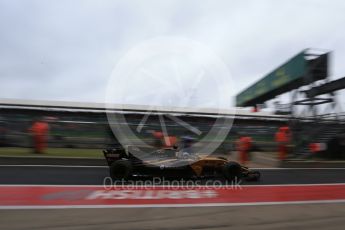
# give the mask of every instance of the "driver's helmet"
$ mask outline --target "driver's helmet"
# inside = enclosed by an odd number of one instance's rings
[[[185,159],[190,157],[190,153],[186,152],[183,152],[182,154],[182,158],[186,158]]]

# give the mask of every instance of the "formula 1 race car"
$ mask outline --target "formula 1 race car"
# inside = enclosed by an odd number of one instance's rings
[[[243,179],[249,181],[258,181],[260,178],[260,172],[251,170],[246,167],[242,166],[236,162],[230,161],[223,157],[207,156],[203,156],[195,154],[187,156],[183,155],[181,157],[181,152],[174,148],[159,149],[139,158],[135,155],[131,153],[131,147],[116,147],[118,148],[103,150],[103,152],[110,170],[110,175],[112,179],[117,180],[128,179],[135,175],[165,177],[180,177],[187,178],[212,176],[215,177],[220,176],[228,180]]]

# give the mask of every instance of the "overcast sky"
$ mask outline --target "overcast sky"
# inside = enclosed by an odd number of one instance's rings
[[[0,98],[11,98],[103,102],[108,81],[114,67],[128,51],[144,41],[163,36],[177,36],[199,42],[214,51],[224,62],[236,83],[234,94],[245,88],[303,49],[311,47],[334,51],[332,58],[331,73],[333,78],[343,77],[345,73],[345,12],[345,0],[297,0],[283,1],[273,0],[269,1],[257,0],[250,1],[212,0],[208,1],[202,0],[145,1],[67,0],[52,1],[44,0],[0,0]]]

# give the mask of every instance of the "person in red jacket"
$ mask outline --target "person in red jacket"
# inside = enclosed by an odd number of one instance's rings
[[[36,120],[38,121],[34,121],[32,127],[31,125],[30,131],[33,137],[34,147],[34,151],[37,153],[44,153],[45,150],[47,146],[47,142],[48,136],[49,127],[47,122],[43,120]]]
[[[285,160],[287,156],[288,152],[288,146],[290,142],[291,138],[291,135],[289,127],[285,126],[281,126],[278,131],[275,135],[275,140],[278,146],[278,154],[279,152],[278,159],[281,160]]]
[[[241,135],[239,139],[237,141],[237,148],[239,155],[239,160],[240,164],[245,165],[246,165],[249,160],[249,152],[252,146],[252,138],[248,136],[244,135]]]
[[[153,131],[152,134],[154,138],[154,146],[158,148],[171,148],[177,144],[177,137],[175,136],[167,136],[165,137],[163,133],[160,131]]]

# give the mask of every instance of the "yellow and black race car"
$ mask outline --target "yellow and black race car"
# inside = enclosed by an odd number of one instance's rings
[[[110,170],[110,175],[114,180],[128,179],[135,175],[149,176],[166,177],[191,177],[203,177],[212,176],[217,177],[221,176],[228,180],[240,179],[244,179],[248,181],[256,181],[260,179],[260,172],[250,170],[249,168],[242,166],[236,162],[230,161],[223,157],[209,156],[204,156],[196,154],[188,154],[182,153],[175,148],[170,148],[160,149],[138,157],[137,153],[133,155],[130,147],[123,148],[119,147],[117,148],[103,150],[103,152]]]

